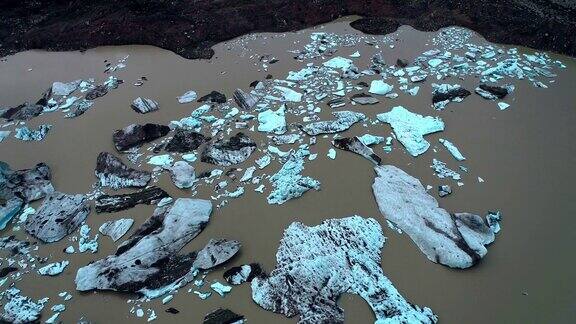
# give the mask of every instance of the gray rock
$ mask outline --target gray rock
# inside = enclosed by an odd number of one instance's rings
[[[235,101],[238,105],[241,108],[245,110],[250,110],[255,106],[259,99],[258,97],[250,93],[247,93],[240,89],[236,89],[234,92],[233,97]]]
[[[360,155],[367,159],[376,165],[381,165],[381,159],[378,155],[374,153],[372,149],[364,144],[359,138],[355,136],[356,137],[344,138],[340,138],[333,140],[332,144],[337,148],[355,153]]]
[[[151,179],[151,173],[146,171],[141,171],[127,167],[120,159],[109,153],[105,152],[101,152],[98,157],[95,171],[95,175],[99,180],[99,184],[104,187],[109,187],[115,189],[130,187],[145,187]]]
[[[190,152],[197,149],[201,145],[210,139],[201,134],[194,131],[182,128],[178,128],[175,132],[173,138],[166,144],[165,150],[169,152],[186,153]]]
[[[186,189],[192,187],[196,180],[195,169],[191,165],[184,161],[176,161],[173,166],[167,167],[171,174],[171,179],[175,186],[181,189]]]
[[[170,130],[169,126],[148,123],[144,125],[132,124],[120,130],[116,130],[113,135],[113,141],[116,148],[120,152],[128,150],[132,148],[139,147],[144,144],[155,140],[168,134]]]
[[[128,219],[124,218],[112,221],[108,221],[103,224],[99,227],[99,232],[112,238],[114,242],[118,241],[131,227],[135,221],[132,219]]]
[[[41,205],[35,214],[29,216],[24,226],[27,232],[37,238],[47,243],[55,242],[60,240],[77,229],[86,218],[90,212],[90,205],[88,199],[82,194],[71,195],[58,192],[54,192],[46,197]]]
[[[364,114],[359,113],[350,111],[338,111],[332,113],[336,118],[335,120],[327,121],[320,121],[307,124],[301,127],[303,131],[307,134],[311,136],[315,136],[321,134],[338,133],[346,130],[356,123],[366,118]]]
[[[363,105],[372,105],[378,103],[379,101],[378,99],[370,95],[362,93],[358,94],[356,94],[352,96],[351,95],[351,100],[356,103]]]
[[[291,224],[285,231],[276,255],[277,265],[268,277],[255,277],[251,283],[253,300],[263,308],[289,317],[300,316],[299,323],[344,323],[343,309],[337,303],[339,296],[345,293],[357,294],[367,302],[374,312],[377,321],[396,323],[434,323],[437,319],[430,309],[414,306],[403,298],[383,272],[380,266],[380,253],[385,240],[380,225],[373,219],[354,216],[341,219],[330,219],[317,226],[309,227],[297,222]]]
[[[131,108],[135,111],[142,114],[159,110],[159,105],[155,100],[139,97],[135,99],[131,105]]]
[[[228,140],[219,140],[208,144],[204,149],[201,155],[201,161],[204,162],[221,166],[229,166],[235,164],[241,163],[248,159],[256,148],[256,144],[252,139],[240,132],[239,132]]]
[[[84,291],[97,289],[103,290],[129,291],[134,292],[146,287],[151,279],[159,279],[158,275],[164,271],[177,271],[167,261],[179,251],[190,241],[199,234],[208,223],[212,209],[211,201],[185,198],[179,198],[171,205],[157,208],[152,217],[145,222],[128,240],[122,243],[114,254],[83,267],[78,270],[75,281],[77,290]]]
[[[96,212],[100,213],[104,212],[108,213],[122,211],[133,207],[139,204],[154,204],[165,198],[170,197],[167,192],[156,186],[154,186],[132,193],[116,195],[104,195],[100,196],[96,199],[95,206]]]
[[[427,193],[420,181],[394,166],[387,165],[374,168],[377,174],[373,186],[373,192],[381,212],[387,219],[407,234],[427,257],[431,261],[455,268],[467,268],[477,264],[487,252],[486,245],[494,241],[495,237],[493,232],[480,216],[466,213],[459,213],[451,215],[445,210],[439,207],[437,200]]]

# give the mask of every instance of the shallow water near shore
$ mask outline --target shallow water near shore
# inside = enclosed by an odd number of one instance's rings
[[[549,54],[567,65],[548,89],[535,88],[526,80],[515,81],[516,90],[508,101],[512,106],[502,112],[495,103],[473,94],[460,103],[450,103],[444,111],[435,111],[431,106],[431,79],[422,84],[418,96],[401,95],[395,99],[382,99],[374,106],[345,106],[373,118],[399,104],[421,115],[441,116],[446,126],[445,131],[425,136],[432,146],[425,154],[413,159],[396,140],[391,153],[386,154],[379,145],[373,149],[388,164],[395,165],[434,188],[429,192],[437,197],[436,186],[450,183],[455,193],[439,200],[440,206],[451,212],[468,211],[483,216],[490,210],[500,210],[503,215],[502,230],[479,265],[467,270],[453,270],[427,260],[407,235],[399,235],[388,227],[374,199],[371,187],[374,177],[372,164],[358,155],[338,150],[336,160],[326,158],[331,143],[320,138],[312,150],[319,158],[306,163],[304,173],[320,181],[323,189],[309,192],[282,205],[269,205],[264,196],[249,187],[241,198],[231,199],[227,206],[214,210],[207,228],[184,249],[190,251],[199,249],[211,238],[237,239],[243,244],[240,253],[222,268],[209,274],[205,281],[221,280],[225,268],[258,261],[269,272],[276,265],[275,254],[284,229],[295,220],[313,227],[326,219],[358,215],[375,218],[381,223],[387,240],[382,252],[382,266],[385,273],[402,295],[413,304],[430,307],[439,317],[441,323],[568,323],[576,314],[576,292],[573,282],[574,259],[572,249],[576,240],[576,174],[573,167],[576,162],[576,62],[573,58]],[[311,33],[316,31],[361,35],[343,20],[295,33],[250,35],[214,46],[215,56],[209,60],[186,60],[168,51],[148,46],[103,47],[83,52],[57,52],[30,51],[7,57],[0,65],[0,107],[13,107],[25,101],[33,102],[55,81],[66,81],[93,77],[100,81],[106,79],[104,60],[114,62],[127,56],[126,67],[114,74],[125,83],[95,101],[94,107],[78,118],[64,119],[60,113],[43,114],[27,125],[52,124],[53,128],[42,142],[23,142],[11,137],[0,143],[0,159],[15,169],[29,168],[42,161],[52,168],[54,188],[65,193],[86,193],[92,190],[97,155],[102,151],[115,152],[111,138],[113,131],[134,123],[152,122],[162,124],[188,116],[200,103],[180,104],[175,99],[191,88],[201,96],[215,89],[230,98],[235,88],[248,89],[251,82],[270,74],[275,78],[285,78],[288,72],[302,69],[307,62],[298,62],[289,51],[300,48],[309,41]],[[37,299],[48,295],[57,304],[57,292],[67,291],[75,295],[59,318],[67,324],[83,317],[93,322],[146,321],[130,313],[129,296],[110,292],[76,294],[74,280],[77,268],[114,253],[115,245],[110,238],[100,236],[98,253],[66,255],[62,250],[71,243],[66,239],[50,245],[41,245],[39,254],[52,257],[51,262],[67,259],[71,263],[62,274],[52,278],[29,275],[15,284],[27,295]],[[217,307],[227,308],[246,317],[249,323],[296,322],[297,318],[290,319],[264,310],[252,301],[249,283],[234,288],[224,299],[214,293],[205,301],[183,288],[167,306],[156,300],[141,307],[155,309],[160,322],[201,322],[205,315]],[[424,33],[403,25],[391,38],[395,48],[380,46],[388,65],[400,58],[410,61],[433,46],[431,40],[435,33]],[[439,138],[451,139],[465,154],[469,173],[462,173],[464,185],[460,187],[450,180],[437,178],[430,167],[432,158],[442,159],[454,170],[459,166],[438,142]],[[87,220],[94,232],[104,221],[126,217],[135,218],[130,234],[152,214],[154,206],[141,205],[112,215],[91,213]],[[340,300],[348,323],[372,323],[374,317],[368,305],[357,296],[344,295]],[[356,47],[339,47],[336,55],[346,57],[358,50],[362,56],[355,61],[364,67],[377,49],[362,42]],[[138,96],[154,99],[160,103],[160,111],[142,115],[130,110],[130,103]],[[388,124],[375,124],[366,128],[356,125],[342,135],[350,136],[366,134],[389,136],[391,129]],[[166,172],[156,183],[174,197],[189,197],[191,192],[177,189]],[[479,81],[473,76],[462,80],[456,78],[445,80],[473,90]],[[280,60],[264,69],[258,57],[269,54]],[[266,136],[257,132],[249,132],[258,145],[266,143]],[[214,168],[198,161],[194,164],[197,173]],[[195,197],[210,199],[211,191],[203,187]],[[140,88],[132,85],[143,75],[148,79]],[[174,315],[163,312],[169,306],[181,312]],[[250,166],[259,155],[254,155],[240,167]],[[322,115],[327,120],[331,109],[324,105]],[[51,315],[48,306],[43,313],[43,320]],[[9,226],[1,236],[13,234]],[[479,35],[471,41],[485,43]],[[152,168],[142,162],[142,169]],[[17,237],[26,237],[21,230]],[[319,64],[325,60],[311,60]]]

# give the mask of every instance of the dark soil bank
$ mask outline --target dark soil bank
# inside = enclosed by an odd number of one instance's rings
[[[522,45],[544,50],[551,50],[572,56],[576,56],[576,5],[574,1],[556,0],[371,0],[132,0],[2,0],[0,4],[0,56],[30,49],[69,50],[84,49],[104,45],[141,44],[155,45],[173,51],[186,58],[210,58],[213,54],[212,45],[253,31],[282,31],[295,30],[330,21],[343,15],[359,15],[365,17],[352,23],[353,27],[368,33],[382,34],[392,32],[401,24],[407,24],[421,30],[433,30],[452,25],[464,26],[483,34],[489,41]]]

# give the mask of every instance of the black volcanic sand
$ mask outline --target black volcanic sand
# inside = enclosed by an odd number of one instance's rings
[[[0,4],[0,56],[30,49],[65,50],[85,49],[105,45],[148,44],[168,49],[186,58],[209,58],[215,53],[211,47],[216,43],[255,31],[269,31],[274,32],[296,30],[327,22],[344,15],[359,15],[367,18],[351,23],[353,27],[368,33],[386,34],[392,32],[403,23],[424,31],[434,31],[440,28],[455,25],[463,26],[479,32],[490,41],[527,46],[538,49],[554,51],[572,56],[576,55],[576,2],[560,0],[482,0],[472,1],[450,0],[371,0],[273,0],[269,1],[253,0],[242,1],[232,0],[215,1],[211,0],[188,1],[184,0],[125,0],[112,2],[105,0],[81,1],[56,0],[44,1],[3,0]]]
[[[428,261],[407,236],[389,229],[378,209],[371,190],[374,174],[371,163],[357,155],[338,150],[336,160],[328,160],[329,139],[320,139],[311,149],[319,155],[315,161],[307,161],[304,173],[321,181],[323,190],[309,192],[280,206],[267,205],[266,197],[247,185],[245,194],[224,208],[215,210],[206,229],[185,248],[186,252],[200,248],[211,238],[237,239],[243,244],[240,254],[224,267],[207,275],[207,284],[219,279],[227,268],[258,261],[267,272],[274,268],[276,251],[284,229],[295,220],[313,226],[328,218],[338,218],[356,214],[378,220],[388,238],[382,252],[382,268],[401,294],[414,304],[431,307],[443,323],[567,323],[576,316],[574,280],[576,229],[575,165],[576,161],[576,91],[576,61],[566,56],[549,54],[567,65],[548,89],[534,88],[530,82],[514,80],[517,89],[509,100],[510,108],[501,112],[496,105],[473,94],[460,103],[451,103],[443,113],[430,108],[432,77],[421,85],[420,94],[414,97],[401,93],[397,99],[383,99],[374,106],[348,106],[342,108],[364,112],[372,117],[400,104],[419,114],[441,116],[446,124],[446,131],[425,137],[433,146],[423,155],[413,159],[396,140],[391,154],[384,154],[381,144],[374,149],[387,164],[394,164],[429,185],[450,184],[454,190],[453,195],[440,200],[440,206],[450,211],[467,211],[483,215],[489,210],[501,210],[504,216],[502,230],[479,266],[463,271],[452,270]],[[150,46],[101,47],[82,52],[60,52],[29,51],[17,54],[0,63],[0,106],[8,107],[36,99],[52,82],[94,77],[103,81],[104,60],[115,62],[129,54],[126,67],[115,74],[126,83],[96,101],[94,107],[78,119],[64,119],[60,112],[45,114],[29,122],[30,127],[46,123],[55,125],[43,142],[25,143],[10,137],[0,144],[0,157],[15,169],[27,168],[44,161],[52,167],[54,187],[69,194],[91,192],[97,154],[102,151],[115,152],[111,139],[113,131],[132,123],[164,123],[187,116],[200,103],[178,104],[176,97],[191,89],[202,95],[218,89],[230,99],[235,88],[248,89],[250,83],[271,74],[276,78],[285,78],[288,71],[301,69],[306,63],[297,62],[288,51],[301,48],[310,41],[310,33],[319,31],[361,35],[345,20],[295,33],[250,35],[216,45],[214,58],[207,60],[187,60],[171,52]],[[116,243],[101,235],[99,253],[66,255],[61,251],[71,243],[67,238],[55,244],[40,246],[41,256],[52,256],[50,262],[68,259],[71,263],[60,276],[48,278],[30,274],[15,285],[32,298],[51,297],[41,320],[51,316],[50,306],[61,302],[57,292],[67,291],[75,295],[59,318],[68,324],[83,317],[96,323],[145,322],[129,312],[133,304],[125,303],[131,296],[109,292],[79,294],[74,291],[75,269],[115,252]],[[221,306],[246,316],[249,323],[295,323],[297,318],[291,319],[263,310],[251,300],[249,284],[236,287],[224,298],[214,294],[205,302],[186,290],[198,288],[189,283],[165,306],[158,299],[141,307],[155,309],[159,322],[201,322],[205,314]],[[433,46],[430,39],[436,35],[404,26],[391,36],[395,48],[381,47],[387,62],[402,58],[410,61]],[[437,179],[429,166],[434,156],[457,168],[457,164],[437,140],[442,137],[452,140],[466,156],[470,173],[464,175],[465,186],[457,187],[453,181]],[[128,236],[153,213],[153,206],[138,206],[132,209],[112,214],[91,214],[87,221],[93,232],[105,221],[121,218],[134,218],[135,223]],[[348,323],[372,323],[374,317],[367,304],[357,296],[344,295],[340,300]],[[336,54],[345,57],[359,50],[358,66],[365,66],[376,49],[362,42],[357,47],[341,47]],[[160,111],[142,115],[133,111],[129,105],[138,95],[159,101]],[[341,135],[349,136],[367,133],[388,137],[392,129],[387,125],[379,124],[366,127],[356,126]],[[177,190],[165,172],[156,184],[175,197],[191,197],[190,191]],[[461,84],[471,90],[479,81],[472,77],[464,80],[450,78],[442,82]],[[270,54],[280,60],[264,70],[259,59],[264,54]],[[213,192],[210,186],[206,186],[195,197],[208,199]],[[214,168],[198,161],[194,164],[198,173]],[[143,75],[149,80],[141,88],[131,85]],[[249,132],[259,145],[265,140],[261,133]],[[280,166],[276,161],[264,171],[271,173]],[[323,105],[323,118],[327,119],[332,109]],[[261,154],[256,154],[241,167],[249,166]],[[178,314],[164,313],[169,306],[179,310]],[[142,169],[152,169],[141,157]],[[520,53],[534,53],[530,49],[519,48]],[[1,235],[13,234],[9,226]],[[471,42],[485,42],[476,35]],[[486,182],[478,183],[476,176],[481,176]],[[200,291],[210,291],[206,284]],[[15,235],[26,237],[22,230]],[[318,65],[326,59],[316,59]]]

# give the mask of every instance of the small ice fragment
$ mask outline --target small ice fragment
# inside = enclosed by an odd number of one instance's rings
[[[62,273],[69,263],[69,261],[65,260],[60,262],[51,263],[43,267],[38,270],[38,273],[44,276],[55,276],[61,273]]]
[[[190,91],[185,92],[182,96],[178,97],[178,102],[182,104],[188,103],[193,101],[197,99],[197,93],[194,91],[190,90]]]
[[[230,286],[224,285],[217,281],[210,286],[210,287],[221,296],[224,297],[226,293],[229,293],[232,289],[232,287]]]
[[[330,148],[327,154],[328,157],[333,160],[336,158],[336,151],[332,148]]]
[[[454,144],[447,140],[441,138],[440,137],[439,142],[442,143],[455,159],[459,161],[463,161],[467,159],[461,154],[459,150]]]
[[[382,80],[373,80],[371,83],[369,91],[371,93],[379,95],[385,95],[389,93],[393,90],[393,86],[386,83]]]
[[[148,161],[147,163],[152,165],[159,166],[170,166],[173,162],[174,161],[172,157],[168,154],[162,154],[164,155],[159,155],[151,157]]]
[[[504,102],[500,102],[499,101],[498,106],[500,110],[504,110],[510,107],[510,105]]]

